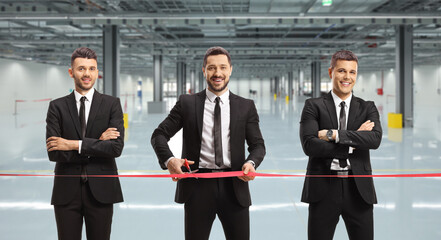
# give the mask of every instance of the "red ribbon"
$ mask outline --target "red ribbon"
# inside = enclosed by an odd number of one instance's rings
[[[252,172],[246,175],[241,171],[232,171],[228,172],[202,173],[195,173],[173,174],[154,174],[132,175],[88,175],[88,177],[106,177],[147,178],[219,178],[232,177],[245,176],[268,177],[342,177],[342,175],[303,175],[281,174],[262,173]],[[380,178],[403,177],[412,178],[435,177],[441,177],[441,173],[426,173],[422,174],[391,174],[369,175],[347,175],[347,177],[373,177]],[[0,176],[9,176],[22,177],[26,176],[31,177],[81,177],[81,175],[53,175],[31,174],[0,174]]]

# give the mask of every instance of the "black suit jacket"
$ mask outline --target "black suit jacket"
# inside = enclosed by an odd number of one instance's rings
[[[123,116],[120,102],[118,98],[102,94],[95,91],[87,123],[86,137],[82,141],[81,155],[77,150],[71,151],[56,151],[48,152],[49,160],[56,162],[55,169],[55,175],[81,175],[81,164],[85,165],[88,175],[118,175],[115,158],[121,155],[123,149],[124,129]],[[70,140],[81,140],[81,128],[74,94],[73,91],[70,95],[51,101],[47,115],[46,138],[53,136],[61,137]],[[123,198],[119,180],[118,178],[98,177],[89,177],[88,180],[91,191],[97,201],[104,203],[111,203],[122,202]],[[58,205],[68,204],[79,190],[81,178],[77,177],[55,177],[51,204]],[[117,139],[103,141],[99,140],[102,133],[109,127],[116,127],[121,134]]]
[[[183,130],[183,141],[182,154],[181,158],[186,158],[196,162],[191,167],[193,170],[199,168],[199,162],[201,146],[202,130],[204,110],[204,106],[206,98],[205,90],[193,95],[181,95],[168,116],[158,127],[152,134],[151,143],[156,153],[160,164],[163,169],[167,169],[165,162],[173,155],[167,143],[172,136],[182,128]],[[244,163],[248,160],[253,160],[257,168],[263,160],[265,153],[264,141],[261,134],[259,126],[259,118],[253,101],[238,96],[230,92],[230,136],[231,158],[231,167],[233,171],[240,171]],[[178,180],[175,199],[176,203],[185,203],[189,198],[198,181],[196,178]],[[233,183],[234,191],[238,201],[241,205],[246,207],[251,205],[251,199],[249,191],[248,183],[237,178],[233,178]],[[245,140],[248,146],[249,156],[245,158]]]
[[[307,169],[307,175],[329,175],[332,159],[349,159],[351,166],[354,175],[372,175],[369,150],[378,148],[380,144],[382,136],[382,130],[379,118],[379,114],[375,104],[371,101],[365,101],[357,97],[353,96],[350,104],[348,119],[347,130],[339,130],[339,143],[325,141],[318,138],[318,131],[324,129],[338,129],[338,123],[335,105],[330,91],[328,94],[318,98],[313,98],[306,100],[302,114],[300,124],[300,137],[303,150],[309,157]],[[320,201],[325,195],[328,189],[330,178],[315,177],[306,177],[305,179],[302,197],[303,202],[311,203]],[[377,200],[372,177],[361,177],[355,179],[358,190],[365,202],[369,204],[376,204]],[[356,131],[367,120],[373,121],[375,125],[372,131]],[[348,154],[349,146],[354,147],[353,154]]]

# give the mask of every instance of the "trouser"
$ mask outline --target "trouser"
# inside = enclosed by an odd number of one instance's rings
[[[343,178],[334,177],[330,179],[330,188],[326,196],[319,202],[309,204],[308,235],[308,240],[332,240],[334,235],[335,229],[341,215],[345,223],[349,238],[352,240],[374,240],[373,213],[373,205],[365,202],[360,195],[353,177]]]
[[[208,240],[212,225],[217,215],[223,227],[226,240],[246,240],[250,238],[249,221],[249,207],[244,207],[239,204],[235,195],[231,178],[215,178],[211,179],[198,179],[198,184],[191,197],[185,204],[185,240]]]
[[[86,228],[86,235],[88,240],[110,240],[112,218],[113,214],[113,204],[104,204],[97,201],[90,190],[88,182],[81,182],[81,187],[71,202],[65,205],[54,205],[55,216],[57,225],[58,237],[59,240],[80,240],[82,235],[83,218],[84,219]]]

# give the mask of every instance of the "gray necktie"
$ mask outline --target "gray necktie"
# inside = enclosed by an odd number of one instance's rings
[[[220,98],[216,97],[215,101],[216,103],[214,111],[214,142],[215,158],[215,162],[216,166],[220,167],[222,165],[223,161],[222,140],[222,132],[221,115],[220,104],[219,106]]]
[[[80,99],[81,106],[80,104],[79,118],[81,126],[81,138],[82,140],[85,136],[86,130],[86,126],[85,109],[85,103],[84,103],[87,98],[84,96],[83,95]]]
[[[86,127],[85,108],[85,103],[84,103],[87,98],[84,96],[83,95],[80,99],[80,105],[79,118],[81,126],[81,139],[84,139],[85,137],[86,131]],[[86,165],[84,162],[81,167],[81,179],[84,183],[88,181],[87,176]]]
[[[340,110],[339,125],[340,123],[340,130],[346,130],[346,116],[345,107],[345,103],[343,100],[340,104],[341,109]],[[346,168],[347,166],[347,160],[345,159],[339,159],[339,164],[341,168]]]

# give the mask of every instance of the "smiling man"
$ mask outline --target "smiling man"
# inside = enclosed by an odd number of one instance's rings
[[[264,141],[259,128],[259,118],[253,101],[245,99],[229,92],[228,85],[232,70],[231,59],[229,53],[221,47],[213,47],[208,49],[204,57],[202,70],[206,79],[207,86],[205,90],[194,95],[181,95],[168,116],[152,134],[151,143],[157,155],[160,165],[164,169],[168,169],[171,174],[181,174],[185,171],[197,171],[201,173],[236,171],[243,171],[245,175],[237,178],[217,178],[207,179],[197,178],[172,179],[178,183],[175,198],[176,203],[185,203],[185,240],[208,240],[214,219],[217,215],[222,224],[226,239],[231,240],[246,240],[250,238],[249,219],[249,208],[251,201],[248,182],[254,178],[245,174],[255,171],[263,160],[265,153]],[[183,145],[181,158],[174,157],[168,146],[168,141],[181,129],[183,129]],[[245,157],[245,141],[248,146],[249,155]],[[182,168],[186,162],[187,158],[190,165],[189,169]]]
[[[330,175],[330,177],[306,177],[301,200],[309,204],[308,240],[331,240],[341,215],[344,221],[350,240],[372,240],[374,235],[373,226],[373,204],[377,203],[372,177],[353,177],[349,175],[372,175],[369,150],[378,148],[381,142],[382,134],[378,111],[374,103],[354,96],[352,90],[356,82],[358,70],[358,57],[350,51],[342,50],[332,55],[331,66],[328,70],[333,86],[331,91],[323,97],[308,99],[305,103],[301,117],[300,126],[300,139],[305,154],[309,156],[307,175]]]
[[[110,178],[88,177],[88,175],[118,175],[115,158],[121,155],[123,148],[124,130],[123,115],[119,99],[114,97],[98,93],[93,87],[98,76],[97,59],[96,53],[89,48],[81,47],[74,51],[71,58],[71,68],[68,70],[70,77],[74,79],[75,90],[67,96],[51,101],[47,115],[46,137],[48,141],[46,145],[50,161],[56,162],[53,192],[51,202],[54,207],[59,240],[81,240],[83,221],[85,221],[87,239],[102,240],[110,240],[111,227],[113,212],[113,203],[122,202],[123,198],[119,178]],[[61,175],[74,175],[82,177],[65,177]]]

